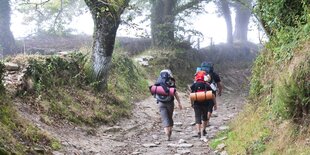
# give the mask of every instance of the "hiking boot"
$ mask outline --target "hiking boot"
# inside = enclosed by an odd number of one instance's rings
[[[200,140],[201,136],[201,132],[198,132],[198,137]]]
[[[205,129],[203,131],[203,136],[206,136],[207,133]]]

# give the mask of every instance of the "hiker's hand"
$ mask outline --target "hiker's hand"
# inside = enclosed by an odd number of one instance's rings
[[[215,109],[213,110],[217,110],[217,104],[215,104],[213,108]]]
[[[180,110],[182,110],[182,106],[181,103],[178,103],[178,106]]]

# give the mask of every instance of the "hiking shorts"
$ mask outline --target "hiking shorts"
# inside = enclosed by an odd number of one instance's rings
[[[203,103],[195,102],[193,106],[195,114],[195,123],[198,124],[202,124],[202,121],[206,121],[208,120],[207,113],[208,107],[206,103]]]
[[[173,101],[172,102],[162,103],[163,102],[158,102],[159,106],[160,113],[162,121],[163,126],[166,127],[173,126],[174,123],[173,120],[174,103]]]
[[[206,106],[207,104],[207,112],[208,112],[212,113],[213,111],[214,104],[213,100],[209,100],[209,102],[208,100]]]

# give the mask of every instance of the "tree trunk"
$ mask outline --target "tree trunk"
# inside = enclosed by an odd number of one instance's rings
[[[235,23],[234,40],[237,41],[246,42],[247,40],[248,27],[249,21],[251,14],[251,10],[250,12],[249,8],[251,5],[251,0],[245,0],[244,3],[236,2],[236,7],[235,5],[236,12]]]
[[[115,39],[117,30],[120,23],[120,16],[129,2],[129,0],[125,0],[119,4],[112,4],[107,0],[101,1],[103,0],[85,0],[85,1],[91,12],[94,23],[93,43],[92,52],[92,66],[94,77],[98,81],[98,85],[95,86],[98,91],[103,91],[107,89],[107,84],[108,74],[110,69],[112,56],[114,48]]]
[[[233,34],[232,25],[231,14],[228,2],[226,1],[228,0],[220,0],[220,7],[222,12],[225,19],[227,30],[227,43],[232,44],[233,42],[233,36],[232,32]]]
[[[11,21],[10,12],[10,1],[8,0],[0,0],[0,53],[1,51],[0,55],[3,54],[8,54],[12,53],[15,46],[15,43],[13,35],[10,29],[10,19]]]
[[[173,45],[175,41],[174,34],[175,30],[175,26],[174,21],[175,21],[174,10],[176,6],[177,2],[176,0],[151,0],[152,5],[151,14],[151,27],[152,43],[154,47],[168,47]]]

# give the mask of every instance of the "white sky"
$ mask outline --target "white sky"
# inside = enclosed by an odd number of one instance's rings
[[[216,7],[213,3],[209,3],[206,8],[208,11],[208,13],[199,15],[191,19],[193,24],[191,28],[194,28],[199,31],[204,35],[204,38],[200,38],[201,43],[200,47],[204,47],[210,44],[211,37],[215,44],[222,43],[226,42],[226,25],[225,21],[223,17],[218,17],[216,11]],[[13,12],[11,20],[11,29],[15,37],[18,38],[25,37],[33,32],[34,25],[26,25],[22,24],[23,20],[22,14],[17,14]],[[79,17],[72,22],[70,27],[77,29],[77,32],[83,33],[91,35],[93,31],[93,23],[91,15],[89,13]],[[121,25],[118,31],[118,36],[123,36],[136,37],[136,34],[146,33],[150,34],[150,28],[145,26],[146,24],[141,26],[146,28],[140,32],[136,30],[130,29]],[[259,43],[259,37],[258,33],[259,33],[257,25],[251,20],[249,25],[248,40],[255,43]],[[232,14],[232,20],[234,26],[234,14]]]

